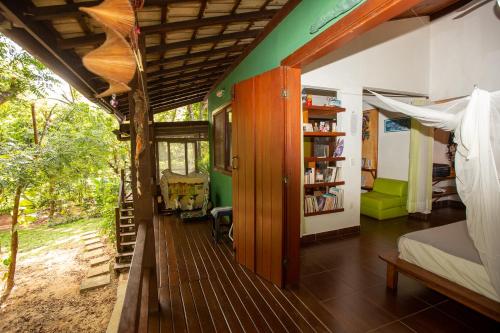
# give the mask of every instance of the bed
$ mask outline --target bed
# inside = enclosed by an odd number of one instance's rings
[[[419,280],[431,288],[500,322],[500,298],[491,284],[487,273],[480,260],[479,255],[468,234],[466,222],[462,221],[443,226],[414,232],[401,236],[398,243],[398,250],[381,255],[380,258],[387,262],[387,288],[396,289],[398,271]]]

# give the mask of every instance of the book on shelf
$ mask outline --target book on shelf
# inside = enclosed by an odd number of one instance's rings
[[[315,182],[315,168],[307,168],[305,171],[304,185],[305,184],[314,184]]]
[[[331,188],[329,193],[310,195],[305,195],[304,206],[304,212],[307,214],[320,212],[331,211],[343,208],[343,197],[344,193],[343,189],[335,188]]]
[[[325,182],[337,182],[342,180],[342,167],[334,166],[336,167],[327,167],[326,171]]]

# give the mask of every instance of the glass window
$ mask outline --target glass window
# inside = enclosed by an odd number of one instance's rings
[[[195,143],[193,142],[188,142],[187,145],[187,151],[188,173],[192,173],[196,171],[196,160]]]
[[[230,106],[217,112],[213,116],[213,122],[214,154],[214,168],[217,170],[227,172],[225,173],[231,172],[231,167],[232,147],[231,143],[232,129],[232,110]]]
[[[186,174],[186,151],[184,143],[178,143],[170,142],[170,154],[171,172],[184,175]]]

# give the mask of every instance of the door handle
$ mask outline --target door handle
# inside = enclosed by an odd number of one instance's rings
[[[238,156],[233,156],[231,162],[231,166],[233,170],[237,170],[238,168],[238,164],[240,163],[237,163],[239,160]]]

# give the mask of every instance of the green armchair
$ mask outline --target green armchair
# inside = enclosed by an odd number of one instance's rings
[[[373,191],[361,194],[361,214],[375,218],[379,220],[383,220],[408,215],[406,208],[408,187],[407,181],[403,181],[383,178],[377,178],[374,183]]]

